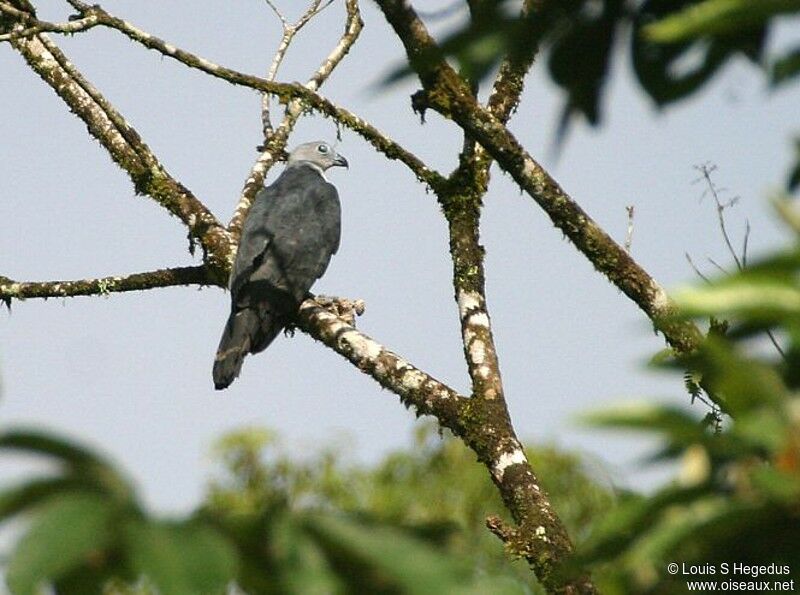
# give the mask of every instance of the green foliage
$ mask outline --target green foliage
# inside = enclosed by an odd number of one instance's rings
[[[581,116],[594,126],[602,122],[603,92],[611,72],[610,64],[618,48],[628,45],[634,74],[644,93],[659,107],[688,98],[704,88],[719,70],[734,59],[743,57],[762,69],[774,88],[784,86],[800,74],[800,50],[795,48],[784,55],[769,56],[765,54],[767,39],[778,18],[800,14],[800,0],[569,0],[557,2],[530,2],[534,8],[526,16],[517,12],[518,4],[509,0],[495,0],[481,3],[466,24],[441,40],[438,50],[418,56],[416,67],[424,67],[443,58],[456,63],[461,73],[470,81],[480,81],[495,71],[503,58],[519,61],[541,49],[545,53],[550,77],[563,91],[565,96],[559,139],[563,136],[574,116]],[[405,65],[388,76],[388,82],[411,74],[412,69]],[[800,161],[798,157],[789,185],[792,191],[798,187]]]
[[[350,464],[342,448],[326,448],[304,462],[285,452],[275,437],[258,429],[227,436],[218,450],[226,472],[212,483],[203,516],[213,520],[239,544],[248,567],[241,584],[245,590],[256,593],[377,592],[407,593],[426,592],[483,593],[489,583],[493,593],[527,593],[532,589],[532,575],[523,560],[510,564],[500,542],[485,529],[485,517],[505,510],[485,470],[456,438],[441,438],[431,426],[421,426],[412,449],[389,454],[377,467]],[[577,536],[586,536],[589,521],[613,504],[612,492],[598,484],[578,457],[546,447],[530,453],[562,517]],[[268,534],[270,547],[255,555],[254,541]],[[257,570],[270,567],[269,580]],[[288,568],[304,569],[300,572],[284,572]]]
[[[794,571],[800,567],[800,400],[800,310],[794,302],[800,293],[800,241],[789,250],[774,255],[749,268],[708,285],[678,293],[676,299],[686,316],[728,318],[727,332],[710,334],[702,349],[680,362],[701,374],[704,384],[724,399],[731,418],[719,426],[706,423],[695,414],[675,407],[652,405],[622,408],[593,414],[588,419],[593,425],[615,429],[634,429],[659,435],[663,444],[654,459],[675,461],[681,464],[677,480],[649,497],[630,496],[606,516],[580,553],[579,562],[604,567],[605,593],[667,593],[685,589],[686,577],[667,574],[666,565],[671,562],[701,565],[735,561],[750,565],[787,565]],[[779,211],[790,224],[798,219],[797,207],[789,203],[779,203]],[[781,350],[774,349],[767,340],[767,330],[783,340]]]
[[[214,528],[198,526],[192,522],[164,523],[148,517],[138,503],[130,484],[109,462],[84,447],[54,435],[30,430],[19,430],[0,434],[0,449],[12,449],[46,457],[58,467],[55,475],[30,479],[0,491],[0,522],[18,518],[28,521],[27,529],[14,548],[6,569],[6,581],[13,595],[39,594],[48,585],[60,594],[89,595],[93,593],[159,593],[163,595],[182,595],[192,593],[220,593],[237,575],[237,561],[231,544]]]
[[[343,448],[324,448],[302,461],[285,453],[275,435],[263,430],[245,430],[225,436],[214,449],[223,470],[210,486],[206,502],[189,518],[168,521],[151,516],[138,502],[129,482],[107,461],[88,449],[57,436],[33,431],[15,431],[0,435],[0,447],[46,456],[58,466],[56,474],[33,478],[0,490],[0,520],[25,519],[27,528],[14,548],[4,574],[13,595],[37,594],[48,585],[60,594],[188,595],[224,593],[231,584],[251,594],[431,593],[523,595],[537,588],[524,561],[509,563],[501,544],[484,526],[486,516],[504,510],[488,475],[461,443],[450,437],[442,440],[429,425],[419,431],[412,451],[392,453],[375,467],[350,464]],[[542,448],[532,454],[560,511],[578,536],[584,536],[591,520],[612,504],[611,491],[599,486],[576,456]]]

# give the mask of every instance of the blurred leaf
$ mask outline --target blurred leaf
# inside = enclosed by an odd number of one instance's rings
[[[132,499],[133,490],[124,477],[105,459],[89,449],[67,439],[56,435],[37,430],[17,429],[0,434],[0,449],[11,449],[51,457],[68,468],[71,482],[82,483],[84,488],[98,488],[123,500]]]
[[[705,36],[740,34],[744,31],[760,28],[770,19],[775,16],[800,10],[800,0],[707,0],[691,5],[678,12],[646,26],[643,31],[650,41],[661,43],[673,43]]]
[[[683,408],[641,402],[628,404],[613,408],[607,408],[603,410],[586,414],[581,417],[584,422],[591,426],[617,429],[621,428],[663,433],[667,438],[685,443],[692,443],[701,440],[707,432],[700,419],[690,412]]]
[[[702,362],[702,368],[705,379],[715,391],[724,396],[726,406],[734,418],[741,415],[749,414],[763,407],[776,408],[787,396],[787,390],[776,370],[768,365],[757,360],[743,357],[736,353],[728,343],[720,339],[709,338],[705,342],[698,356],[698,362]]]
[[[622,18],[624,5],[621,0],[605,0],[602,4],[602,9],[596,15],[588,11],[582,11],[575,14],[564,27],[565,31],[555,34],[549,51],[548,65],[552,79],[567,92],[567,100],[562,121],[566,123],[567,119],[574,113],[581,113],[593,126],[600,122],[601,96],[604,85],[608,77],[609,65],[617,33],[617,25]]]
[[[795,77],[800,73],[800,47],[794,49],[774,62],[771,69],[771,84],[776,87],[785,84]]]
[[[222,593],[227,585],[235,579],[237,571],[237,557],[230,543],[214,530],[200,525],[159,523],[133,520],[124,526],[124,540],[131,570],[137,575],[144,575],[156,586],[162,595],[194,595]]]
[[[599,519],[592,534],[579,552],[577,562],[606,560],[617,555],[634,541],[650,530],[662,512],[666,509],[690,502],[708,493],[710,489],[706,486],[699,486],[687,489],[679,486],[669,486],[648,498],[637,496],[632,496],[623,501],[616,507]]]
[[[55,477],[30,480],[20,485],[3,490],[0,494],[0,522],[18,513],[36,506],[44,500],[50,498],[56,494],[80,490],[85,487],[84,483],[70,478]]]
[[[800,188],[800,137],[795,139],[795,156],[794,158],[795,162],[787,183],[787,187],[790,192],[794,192]]]
[[[16,595],[32,595],[39,593],[38,586],[56,581],[80,566],[90,566],[102,564],[105,549],[112,542],[112,521],[114,509],[109,501],[98,494],[62,494],[43,505],[31,527],[18,543],[9,562],[6,578],[10,590]]]
[[[796,316],[800,315],[800,288],[794,283],[782,280],[773,275],[764,275],[760,279],[751,274],[747,276],[730,277],[711,285],[678,291],[672,296],[683,313],[694,316],[711,315],[735,315],[764,320],[775,320],[787,315]]]
[[[280,575],[281,587],[285,592],[305,595],[341,593],[346,592],[345,586],[329,562],[322,548],[306,534],[300,524],[303,520],[294,515],[282,514],[274,517],[270,535],[270,546],[273,556],[280,560],[277,570]]]
[[[71,465],[82,466],[94,465],[99,466],[109,466],[106,461],[88,449],[68,440],[43,431],[23,429],[17,429],[0,434],[0,448],[13,449],[49,456]]]
[[[763,466],[752,473],[752,479],[756,488],[760,491],[766,494],[771,498],[782,502],[788,506],[794,505],[800,498],[800,473],[790,474],[777,469],[773,467]]]
[[[663,105],[683,98],[699,90],[729,58],[740,52],[755,62],[760,60],[766,37],[766,27],[740,30],[724,36],[704,40],[684,39],[668,43],[655,42],[644,34],[644,30],[654,22],[695,5],[694,0],[646,0],[635,17],[632,38],[632,51],[634,71],[643,88],[658,105]]]
[[[380,526],[367,526],[352,520],[327,516],[309,516],[305,523],[306,529],[315,537],[336,565],[358,572],[371,572],[384,580],[387,589],[410,594],[456,593],[458,587],[466,584],[470,577],[469,567],[466,560],[452,558],[426,543],[408,536],[399,531]]]

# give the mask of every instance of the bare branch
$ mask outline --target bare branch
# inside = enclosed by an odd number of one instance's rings
[[[64,34],[88,30],[99,23],[97,16],[90,14],[83,18],[64,23],[55,23],[39,20],[27,13],[16,8],[5,2],[0,2],[0,12],[4,13],[19,19],[21,24],[10,33],[0,34],[0,42],[10,41],[16,39],[30,37],[38,33],[47,32],[54,32]],[[22,23],[28,26],[23,27]]]
[[[135,291],[183,285],[199,285],[204,286],[217,284],[208,273],[207,267],[202,266],[181,267],[158,270],[121,276],[112,276],[100,278],[66,281],[18,282],[0,275],[0,300],[9,303],[13,299],[18,299],[86,296]]]
[[[631,250],[634,230],[634,225],[635,205],[630,205],[625,207],[627,212],[628,222],[624,246],[625,251],[630,254]]]
[[[538,44],[532,44],[526,52],[510,54],[502,62],[487,103],[488,110],[502,122],[506,122],[518,105],[524,88],[524,80],[533,63],[538,50]],[[536,14],[541,11],[542,0],[524,0],[519,19],[526,19],[536,18]]]
[[[697,276],[707,283],[711,284],[711,280],[703,274],[695,264],[688,252],[686,252],[685,257],[690,266],[693,270]]]
[[[232,244],[237,243],[241,232],[241,227],[257,192],[262,186],[265,178],[271,167],[278,161],[285,150],[289,135],[303,110],[303,101],[294,99],[288,102],[283,120],[276,131],[269,136],[244,185],[241,196],[228,227]],[[346,0],[347,17],[344,31],[338,42],[304,86],[311,91],[315,91],[324,83],[358,38],[363,26],[357,0]],[[315,14],[324,9],[329,3],[317,10]]]
[[[293,24],[289,24],[285,17],[271,0],[265,0],[282,24],[282,36],[267,73],[266,80],[272,81],[276,80],[278,70],[295,35],[315,16],[327,7],[333,0],[328,1],[324,6],[320,7],[321,0],[313,0],[304,14]],[[270,115],[272,97],[267,93],[262,93],[262,126],[264,138],[268,140],[273,128]]]
[[[265,0],[266,3],[280,21],[285,30],[289,25],[287,20],[283,14],[279,10],[272,0]]]
[[[736,203],[736,198],[724,203],[722,202],[719,189],[713,181],[711,175],[716,169],[716,165],[706,163],[695,167],[700,173],[707,186],[707,190],[714,200],[717,214],[719,227],[729,253],[733,258],[738,270],[743,270],[744,266],[732,244],[726,225],[724,214],[725,209]]]

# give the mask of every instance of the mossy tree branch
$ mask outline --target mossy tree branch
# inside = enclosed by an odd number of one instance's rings
[[[45,298],[87,296],[136,291],[176,286],[195,285],[203,286],[216,284],[205,265],[198,266],[179,267],[125,275],[65,281],[25,282],[18,282],[0,275],[0,300],[9,305],[13,299],[21,300],[36,298]]]
[[[690,353],[698,347],[704,336],[695,325],[688,321],[675,321],[674,308],[664,289],[575,202],[521,145],[503,122],[476,101],[465,81],[443,61],[432,61],[428,59],[436,45],[423,24],[407,3],[399,0],[375,0],[403,43],[410,61],[423,83],[423,90],[415,95],[414,104],[417,109],[433,109],[455,122],[468,134],[484,147],[501,168],[512,176],[522,189],[533,198],[557,226],[590,261],[593,265],[645,312],[670,345],[679,353]]]

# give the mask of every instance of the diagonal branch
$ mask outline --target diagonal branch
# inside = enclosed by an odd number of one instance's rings
[[[371,376],[382,386],[398,395],[404,404],[415,407],[419,414],[436,416],[441,425],[461,434],[462,416],[469,400],[364,334],[313,299],[308,299],[301,304],[297,321],[299,328],[344,357],[361,371]]]
[[[134,129],[99,92],[82,75],[60,50],[46,35],[39,34],[30,38],[12,40],[12,45],[39,76],[54,89],[75,114],[85,122],[89,131],[106,149],[114,161],[128,173],[135,186],[137,193],[149,195],[188,227],[190,236],[197,239],[203,247],[206,260],[213,270],[224,266],[224,259],[228,250],[228,233],[214,216],[189,190],[172,178]]]
[[[208,272],[207,266],[195,266],[171,268],[119,276],[66,281],[26,282],[18,282],[0,275],[0,300],[10,305],[12,299],[67,297],[101,295],[183,285],[212,285],[216,284]]]
[[[593,265],[642,309],[664,335],[668,343],[679,353],[689,353],[695,350],[702,340],[702,334],[692,322],[674,320],[675,310],[664,289],[591,218],[524,149],[506,126],[473,98],[463,80],[444,62],[432,63],[412,60],[425,89],[414,97],[417,109],[432,108],[455,122],[485,148],[503,169],[511,175],[524,191],[528,193]],[[435,46],[435,42],[407,4],[398,0],[376,0],[405,46],[410,59]]]

